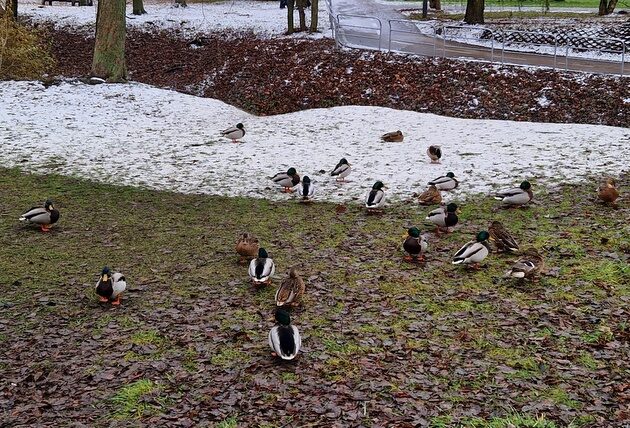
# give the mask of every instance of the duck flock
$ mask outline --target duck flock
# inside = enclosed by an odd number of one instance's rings
[[[543,258],[535,248],[528,248],[521,251],[517,242],[500,222],[494,220],[486,230],[479,231],[472,240],[464,244],[453,256],[452,264],[464,265],[472,269],[479,269],[479,265],[491,252],[489,241],[493,242],[498,252],[522,253],[520,257],[504,276],[522,279],[536,277],[544,267]],[[269,344],[273,355],[285,360],[292,360],[297,356],[301,346],[301,338],[297,327],[291,324],[290,308],[300,305],[305,291],[305,284],[296,270],[292,267],[275,294],[276,307],[275,318],[277,325],[272,328],[268,336]],[[441,205],[428,213],[426,220],[436,225],[435,234],[448,233],[458,222],[458,206],[454,203],[444,204],[441,192],[449,192],[460,185],[452,171],[429,182],[427,190],[417,197],[421,205]],[[236,251],[240,257],[239,264],[249,260],[249,278],[255,287],[269,286],[275,273],[275,264],[256,237],[244,232],[237,240]],[[104,266],[94,289],[101,302],[119,305],[127,285],[124,275]],[[315,193],[315,186],[308,176],[300,177],[294,167],[271,177],[272,182],[281,187],[283,192],[292,193],[295,187],[302,203],[312,203]],[[410,227],[402,244],[405,260],[412,263],[423,263],[429,244],[427,238],[417,227]],[[39,225],[42,232],[48,232],[61,216],[51,200],[47,200],[42,207],[34,207],[22,214],[19,220]],[[493,195],[507,208],[527,206],[533,199],[531,184],[525,180],[519,186],[497,192]],[[368,214],[381,214],[385,201],[385,183],[377,180],[366,195],[365,206]],[[606,203],[614,205],[619,193],[612,178],[605,178],[597,189],[599,199]],[[342,183],[352,171],[351,164],[343,157],[329,174]],[[222,131],[222,135],[236,143],[246,134],[243,124]],[[426,151],[432,163],[439,163],[443,153],[439,146],[430,146]],[[383,141],[400,142],[403,137],[399,130],[382,136]]]

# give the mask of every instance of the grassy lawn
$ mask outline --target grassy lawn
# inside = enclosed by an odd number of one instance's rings
[[[429,209],[403,202],[389,206],[383,216],[366,216],[358,206],[349,205],[347,212],[337,213],[335,204],[317,203],[307,207],[296,203],[180,194],[106,185],[67,177],[31,175],[0,168],[0,424],[43,425],[71,421],[94,426],[167,425],[178,419],[199,426],[331,426],[336,420],[344,426],[523,427],[614,426],[626,418],[621,405],[628,376],[627,354],[630,289],[630,210],[625,200],[617,210],[595,203],[592,182],[548,191],[533,185],[537,204],[527,209],[496,210],[498,202],[483,196],[460,202],[462,212],[456,232],[441,238],[430,235],[426,266],[404,264],[400,248],[406,226],[420,225]],[[494,219],[502,221],[523,246],[536,246],[545,257],[548,273],[534,283],[517,283],[500,278],[516,257],[492,254],[477,273],[450,264],[450,257],[465,242]],[[274,305],[274,290],[290,266],[297,266],[307,285],[305,304],[292,315],[303,336],[303,352],[294,363],[282,364],[270,358],[267,342]],[[235,263],[234,240],[241,231],[255,233],[277,263],[275,286],[255,292],[248,283],[246,268]],[[104,264],[125,273],[130,288],[120,307],[99,304],[93,287]],[[49,235],[16,221],[21,212],[52,197],[62,216]],[[626,173],[618,181],[623,192],[630,186],[630,178]]]

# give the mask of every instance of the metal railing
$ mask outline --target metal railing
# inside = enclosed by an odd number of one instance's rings
[[[594,73],[597,63],[606,64],[611,69],[619,66],[618,72],[606,71],[602,73],[625,75],[625,63],[628,44],[624,40],[616,38],[603,38],[570,34],[560,34],[511,30],[494,30],[482,26],[456,25],[399,19],[387,20],[387,31],[383,31],[384,24],[379,18],[372,16],[343,14],[333,15],[330,0],[326,0],[334,38],[339,47],[363,48],[415,54],[437,57],[466,57],[479,61],[499,62],[520,65],[534,65],[559,69],[569,70],[571,60],[596,64],[588,70]],[[550,65],[528,64],[527,59],[535,56],[552,60]],[[583,55],[584,51],[595,52],[605,58],[601,59]],[[528,37],[550,41],[518,41]],[[603,47],[598,47],[597,41],[602,41]],[[356,34],[349,34],[348,30],[354,30]],[[387,39],[384,48],[383,39],[385,35]],[[510,54],[511,62],[506,57],[506,53]],[[575,66],[572,70],[581,70]],[[455,54],[448,54],[449,49]],[[365,39],[372,43],[364,43]]]
[[[358,37],[363,39],[374,40],[378,41],[378,50],[381,50],[382,30],[382,23],[380,19],[375,17],[370,16],[346,14],[338,14],[336,17],[337,35],[341,29],[343,31],[347,28],[353,28],[361,30],[365,30]],[[376,24],[376,26],[372,25],[361,25],[360,22],[366,22]],[[378,30],[376,34],[372,34],[374,30]],[[348,21],[344,22],[341,21]]]

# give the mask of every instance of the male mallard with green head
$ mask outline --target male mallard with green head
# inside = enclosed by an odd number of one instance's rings
[[[268,336],[268,340],[273,356],[277,356],[284,360],[293,360],[297,355],[301,346],[301,337],[296,326],[292,325],[289,313],[285,310],[281,308],[277,308],[275,314],[275,319],[278,324],[271,329]]]
[[[533,193],[531,189],[531,184],[527,181],[523,181],[519,187],[512,188],[504,190],[498,192],[494,195],[495,199],[500,200],[508,207],[512,207],[523,206],[530,202],[533,198]]]
[[[435,232],[439,235],[441,230],[445,229],[447,234],[449,232],[449,228],[454,227],[458,222],[458,218],[457,213],[459,212],[457,204],[453,203],[449,203],[448,205],[440,207],[430,212],[425,219],[436,225],[437,227]]]
[[[251,261],[249,267],[249,275],[252,283],[257,286],[262,285],[267,285],[271,284],[271,278],[275,272],[275,265],[272,258],[269,257],[267,251],[263,248],[258,249],[258,257]]]
[[[452,190],[458,187],[459,182],[455,177],[454,173],[448,172],[445,176],[441,176],[427,183],[430,185],[434,185],[439,190],[447,191]]]
[[[233,143],[238,143],[237,139],[238,140],[244,137],[245,133],[244,125],[242,123],[238,123],[236,126],[228,128],[222,131],[221,130],[221,135],[232,140]]]
[[[300,177],[297,173],[295,168],[291,167],[285,172],[278,173],[271,178],[273,182],[283,187],[283,191],[286,193],[294,192],[292,188],[300,183]]]
[[[348,162],[346,158],[342,158],[339,162],[335,167],[331,173],[331,177],[332,176],[336,177],[336,181],[345,181],[345,177],[349,175],[351,171],[351,166]]]
[[[120,305],[123,292],[126,290],[126,281],[124,276],[120,272],[111,273],[109,267],[105,266],[102,271],[100,278],[96,284],[96,292],[99,297],[101,302],[106,302],[111,301],[111,305]]]
[[[26,221],[40,225],[41,231],[44,232],[49,232],[52,225],[57,222],[60,217],[59,210],[55,209],[51,200],[46,200],[44,207],[34,207],[29,210],[20,216],[19,221]]]
[[[408,229],[407,234],[403,243],[403,249],[408,255],[404,257],[406,261],[415,262],[419,262],[424,260],[424,254],[428,248],[428,244],[425,237],[420,234],[420,230],[416,227],[412,227]]]
[[[384,205],[385,199],[384,189],[385,189],[383,182],[377,181],[373,186],[371,190],[367,195],[365,205],[368,210],[376,210],[380,209]]]
[[[315,188],[314,184],[313,184],[308,176],[304,176],[298,188],[298,195],[301,197],[300,202],[307,203],[312,202],[314,196]]]
[[[485,259],[490,252],[490,248],[487,241],[491,235],[486,231],[481,231],[476,234],[476,239],[468,242],[461,248],[456,253],[453,258],[452,264],[461,264],[470,265],[470,267],[477,269],[479,268],[479,263]]]

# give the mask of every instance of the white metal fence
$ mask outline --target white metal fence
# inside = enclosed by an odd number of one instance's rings
[[[627,57],[628,44],[623,39],[594,37],[568,33],[558,34],[532,31],[496,30],[481,26],[455,25],[433,22],[398,19],[384,20],[372,16],[337,14],[330,13],[330,1],[326,0],[329,10],[329,16],[334,38],[339,46],[416,54],[426,56],[453,58],[466,58],[494,63],[541,66],[550,68],[606,74],[618,74],[622,76],[629,69],[625,65]]]

